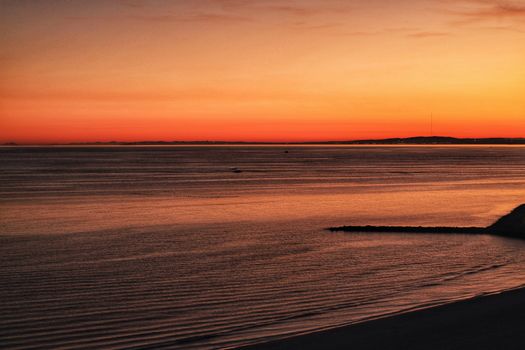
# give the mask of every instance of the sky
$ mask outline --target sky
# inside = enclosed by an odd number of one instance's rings
[[[525,1],[469,0],[187,0],[56,1],[0,0],[0,142],[35,143],[158,140],[293,141],[343,140],[424,135],[443,135],[461,137],[525,137]]]

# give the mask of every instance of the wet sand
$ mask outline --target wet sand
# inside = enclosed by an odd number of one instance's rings
[[[267,350],[276,349],[431,349],[525,349],[525,288],[498,294],[475,298],[445,305],[384,318],[339,328],[258,345],[246,348]]]

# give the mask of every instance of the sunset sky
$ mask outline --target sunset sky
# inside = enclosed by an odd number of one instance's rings
[[[0,1],[0,142],[37,143],[90,141],[177,140],[312,141],[430,135],[430,112],[434,115],[434,134],[462,137],[525,136],[525,1],[467,0],[366,0],[293,0],[81,1]]]

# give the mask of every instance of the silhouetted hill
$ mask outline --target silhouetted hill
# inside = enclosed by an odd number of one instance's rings
[[[345,141],[335,142],[333,143],[350,144],[525,144],[525,138],[460,138],[441,136],[415,136],[417,137],[399,138],[376,139]]]

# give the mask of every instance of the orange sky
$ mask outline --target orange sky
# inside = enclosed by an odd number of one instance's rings
[[[289,1],[285,0],[97,1],[56,1],[0,0],[0,142],[37,143],[86,141],[177,140],[312,141],[429,135],[429,112],[434,113],[434,134],[464,137],[525,136],[525,1],[467,0],[369,0],[365,1],[321,0]]]

